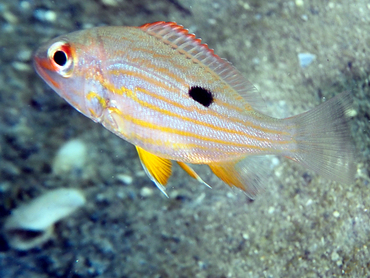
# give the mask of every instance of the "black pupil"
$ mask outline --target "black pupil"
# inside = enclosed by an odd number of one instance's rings
[[[203,88],[199,86],[194,86],[190,88],[189,92],[189,96],[196,101],[206,107],[208,107],[213,103],[214,99],[213,95],[211,91],[205,88]]]
[[[54,54],[53,58],[55,63],[59,65],[59,66],[63,66],[65,65],[67,61],[67,57],[65,53],[66,52],[60,51],[56,51]]]

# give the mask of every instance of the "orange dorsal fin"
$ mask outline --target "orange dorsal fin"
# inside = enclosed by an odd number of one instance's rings
[[[210,186],[205,182],[201,178],[190,166],[183,162],[177,161],[178,165],[189,175],[193,178],[202,183],[208,187],[211,188],[211,186]]]
[[[145,171],[148,176],[156,185],[161,191],[164,194],[168,197],[165,187],[168,181],[168,180],[172,173],[172,165],[171,160],[162,158],[155,155],[141,148],[136,146],[137,151],[142,165]]]
[[[174,22],[165,22],[161,21],[142,25],[139,28],[169,45],[183,55],[195,62],[200,63],[209,68],[212,72],[216,74],[232,87],[239,95],[238,97],[242,96],[245,101],[245,108],[249,111],[251,106],[255,109],[260,109],[264,107],[264,102],[254,86],[242,76],[240,72],[226,60],[221,58],[215,54],[213,50],[209,48],[207,44],[202,43],[201,39],[197,38],[182,26]]]

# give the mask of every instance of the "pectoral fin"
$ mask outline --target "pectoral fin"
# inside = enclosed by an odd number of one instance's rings
[[[266,163],[260,157],[250,156],[241,160],[221,163],[208,164],[214,174],[223,181],[231,187],[235,187],[239,188],[245,192],[253,200],[262,189],[267,181],[268,171]]]
[[[189,175],[193,178],[197,180],[201,183],[202,183],[208,187],[211,188],[211,186],[210,186],[200,178],[200,176],[188,165],[186,163],[177,161],[178,165]]]
[[[161,191],[164,194],[168,197],[167,193],[165,192],[166,188],[165,187],[167,183],[168,179],[171,175],[172,171],[172,165],[171,160],[162,158],[155,155],[139,147],[136,147],[141,163],[145,171],[148,176],[155,184]]]

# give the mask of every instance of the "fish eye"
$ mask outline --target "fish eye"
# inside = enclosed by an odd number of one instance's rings
[[[65,65],[67,61],[67,57],[65,52],[59,50],[54,53],[53,58],[54,62],[60,66],[64,66]]]
[[[51,45],[48,50],[48,55],[52,70],[56,72],[61,75],[61,76],[66,78],[71,76],[73,68],[73,64],[72,49],[71,45],[68,43],[63,41],[59,41]]]

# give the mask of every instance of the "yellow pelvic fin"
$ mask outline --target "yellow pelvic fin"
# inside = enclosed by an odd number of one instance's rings
[[[208,187],[211,188],[211,186],[210,186],[200,178],[200,177],[190,166],[183,162],[177,161],[178,165],[189,175],[193,178],[202,183]]]
[[[263,187],[267,181],[268,170],[265,164],[257,157],[253,156],[249,156],[241,160],[228,162],[218,163],[213,163],[208,165],[211,169],[214,174],[223,181],[231,187],[235,187],[239,188],[245,192],[253,200],[259,192],[262,191]]]
[[[137,151],[142,165],[145,171],[148,176],[155,184],[161,191],[164,194],[168,197],[167,193],[165,192],[166,188],[165,187],[172,172],[172,165],[171,160],[162,158],[155,155],[141,148],[136,146]]]

